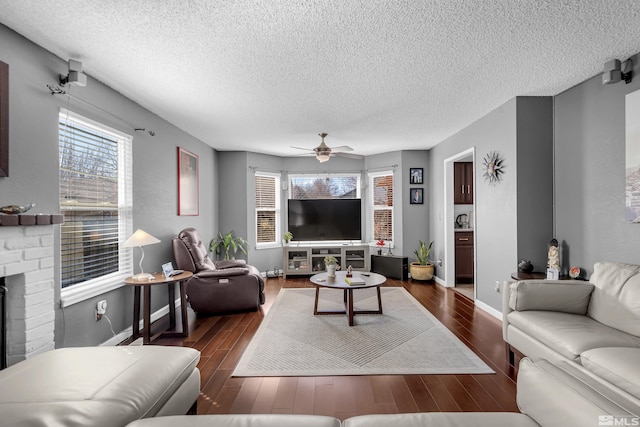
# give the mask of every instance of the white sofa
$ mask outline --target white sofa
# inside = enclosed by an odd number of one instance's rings
[[[579,365],[568,361],[560,362],[556,365],[544,360],[535,361],[525,358],[521,361],[517,382],[517,403],[522,413],[428,413],[376,414],[356,416],[342,421],[332,417],[308,415],[247,414],[180,416],[160,417],[132,422],[127,427],[324,427],[460,427],[464,426],[557,427],[575,426],[586,427],[606,425],[633,425],[634,420],[639,420],[640,402],[624,393],[610,388],[608,384]],[[610,419],[612,424],[603,424]]]
[[[128,423],[139,418],[194,413],[200,387],[200,375],[196,366],[201,354],[195,349],[179,347],[141,346],[119,346],[115,347],[98,347],[64,348],[43,353],[0,371],[0,426],[49,427],[77,427],[82,426],[123,427]]]
[[[544,280],[532,280],[507,283],[503,290],[503,337],[508,346],[510,361],[513,365],[513,348],[532,359],[542,358],[552,361],[570,360],[585,365],[592,365],[597,362],[585,363],[585,360],[597,361],[601,364],[611,364],[613,368],[620,363],[624,364],[629,352],[605,350],[611,348],[640,349],[640,266],[620,263],[601,262],[595,264],[593,273],[588,282],[569,280],[550,281]],[[634,350],[633,354],[640,355],[640,351]]]

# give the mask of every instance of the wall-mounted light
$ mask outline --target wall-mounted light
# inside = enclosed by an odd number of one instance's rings
[[[611,60],[605,63],[602,76],[602,83],[603,85],[616,83],[622,80],[627,84],[632,81],[632,76],[633,64],[630,58],[623,62],[617,59]]]
[[[68,64],[68,72],[67,76],[60,75],[59,79],[59,83],[62,85],[70,84],[79,86],[84,87],[87,85],[87,76],[82,71],[83,66],[81,62],[73,59],[69,59]]]

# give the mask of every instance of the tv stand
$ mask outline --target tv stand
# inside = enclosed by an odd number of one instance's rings
[[[364,271],[370,271],[369,260],[369,246],[365,244],[350,244],[306,245],[302,243],[298,244],[294,243],[283,247],[283,275],[285,279],[289,275],[310,275],[325,271],[324,260],[324,256],[333,255],[337,260],[341,270],[346,270],[350,264],[353,270]]]

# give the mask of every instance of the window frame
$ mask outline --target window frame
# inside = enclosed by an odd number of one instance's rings
[[[374,234],[374,212],[378,210],[389,210],[391,213],[391,230],[392,240],[385,240],[385,246],[393,248],[394,244],[396,230],[395,229],[395,209],[397,202],[395,187],[395,175],[393,170],[383,170],[385,171],[369,172],[367,177],[368,183],[368,189],[367,220],[368,240],[370,246],[375,246],[378,240]],[[391,187],[393,194],[392,198],[393,202],[393,206],[377,207],[374,204],[374,192],[375,188],[374,183],[374,179],[383,176],[391,176],[393,182]]]
[[[118,271],[61,288],[61,304],[63,308],[124,286],[124,280],[133,274],[133,250],[121,248],[122,243],[132,234],[133,222],[133,208],[132,147],[133,137],[94,120],[68,110],[61,107],[59,112],[58,123],[58,145],[60,145],[60,134],[59,123],[63,121],[76,124],[117,139],[118,143],[118,264]],[[59,207],[62,214],[66,211],[73,211],[74,209],[59,202]],[[61,252],[61,241],[59,247]]]
[[[256,170],[254,174],[254,185],[255,187],[255,179],[259,176],[273,178],[275,179],[274,187],[275,201],[275,208],[273,209],[258,208],[256,199],[254,199],[254,205],[255,245],[257,250],[281,247],[282,243],[280,237],[282,233],[281,204],[281,192],[280,190],[282,177],[280,173],[262,171]],[[258,224],[258,212],[273,211],[275,212],[275,223],[276,227],[275,234],[275,240],[272,242],[258,242],[259,229]],[[254,188],[254,192],[257,199],[257,187]]]

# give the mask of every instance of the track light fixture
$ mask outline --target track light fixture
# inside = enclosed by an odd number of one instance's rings
[[[621,60],[615,59],[605,62],[602,77],[602,84],[604,85],[617,83],[622,80],[624,80],[626,84],[631,83],[632,77],[633,64],[631,58],[621,63]]]
[[[59,80],[60,85],[64,85],[69,84],[85,87],[87,84],[87,76],[82,71],[83,66],[81,62],[77,60],[69,59],[68,64],[68,68],[69,70],[67,76],[60,75]]]

